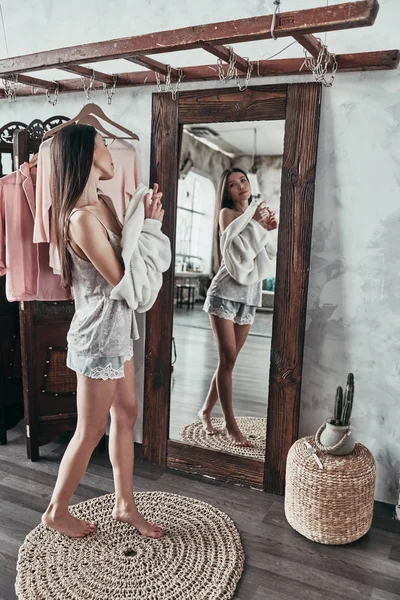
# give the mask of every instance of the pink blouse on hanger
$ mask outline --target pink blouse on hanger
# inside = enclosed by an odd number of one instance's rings
[[[59,276],[55,275],[49,265],[49,243],[33,244],[33,233],[35,213],[35,189],[36,169],[30,170],[28,163],[24,163],[18,170],[0,179],[0,276],[7,274],[6,287],[6,296],[9,301],[54,300],[66,300],[71,298],[70,290],[66,290],[62,288]]]
[[[114,179],[99,182],[100,191],[111,198],[119,218],[122,222],[127,206],[141,180],[140,172],[135,149],[128,141],[115,139],[108,147],[111,153],[115,169]],[[52,139],[50,138],[42,143],[39,150],[36,193],[36,214],[33,238],[35,242],[50,242],[49,263],[55,273],[59,273],[60,264],[56,247],[54,233],[51,227],[51,204],[50,181],[51,173],[50,150]]]

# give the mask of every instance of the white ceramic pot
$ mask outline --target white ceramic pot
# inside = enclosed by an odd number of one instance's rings
[[[327,421],[319,436],[319,442],[326,452],[335,455],[345,455],[351,453],[355,446],[355,440],[352,433],[350,425],[342,426],[334,425]]]

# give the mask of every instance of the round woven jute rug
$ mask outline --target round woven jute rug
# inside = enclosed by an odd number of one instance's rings
[[[82,539],[70,539],[40,525],[27,536],[19,552],[17,570],[16,591],[19,600],[231,600],[243,570],[244,554],[239,534],[230,517],[207,503],[173,494],[157,492],[135,493],[136,504],[144,517],[164,528],[165,536],[157,540],[146,538],[131,526],[115,521],[111,516],[115,495],[107,495],[72,506],[70,510],[76,516],[97,522],[97,529],[92,535]]]
[[[200,421],[191,423],[183,428],[180,433],[181,441],[194,445],[223,452],[244,456],[261,460],[265,460],[266,438],[266,418],[258,417],[238,417],[237,420],[238,425],[244,436],[254,443],[254,448],[246,447],[238,447],[233,444],[225,433],[222,433],[224,419],[220,418],[212,419],[212,425],[221,432],[215,435],[210,435],[205,432]]]

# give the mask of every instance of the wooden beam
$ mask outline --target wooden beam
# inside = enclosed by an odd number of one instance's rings
[[[85,67],[78,65],[70,65],[66,66],[58,67],[60,70],[74,74],[75,74],[89,78],[94,76],[94,80],[109,85],[113,85],[114,81],[112,75],[107,74]]]
[[[54,92],[56,86],[53,81],[50,81],[32,77],[26,75],[18,74],[18,82],[25,85],[46,90],[50,92]],[[7,76],[3,78],[12,81],[12,76]]]
[[[222,46],[215,46],[207,42],[203,42],[198,45],[208,52],[228,63],[229,64],[231,53],[228,47]],[[246,74],[248,70],[248,62],[243,58],[235,53],[235,65],[238,70]]]
[[[156,54],[197,48],[200,43],[209,42],[214,45],[229,44],[271,38],[272,15],[249,18],[191,27],[131,37],[116,39],[47,51],[0,60],[0,76],[22,72],[56,68],[63,66],[124,58],[139,54]],[[378,0],[361,0],[311,9],[280,13],[276,21],[274,33],[276,37],[286,37],[295,34],[306,34],[324,31],[333,31],[373,25],[379,9]]]
[[[150,70],[166,76],[168,75],[168,65],[166,64],[145,56],[139,56],[135,55],[135,56],[126,57],[126,60],[139,65],[146,68]],[[171,76],[178,79],[179,75],[178,70],[174,68],[171,68]]]
[[[292,37],[301,45],[315,58],[318,58],[321,46],[320,41],[316,37],[311,34],[301,35],[303,34],[294,34]]]
[[[338,62],[338,72],[385,70],[392,70],[398,67],[400,59],[400,54],[399,50],[382,51],[351,54],[335,55]],[[266,60],[259,61],[259,65],[254,66],[252,74],[255,78],[259,72],[260,77],[298,75],[311,75],[305,70],[298,72],[303,63],[303,58],[290,58],[288,59]],[[118,74],[117,88],[150,85],[156,85],[157,81],[154,72],[148,71],[133,72]],[[219,80],[218,67],[214,64],[200,66],[184,67],[185,78],[183,82]],[[63,91],[74,92],[82,91],[82,85],[80,79],[60,80],[60,87]],[[32,96],[31,86],[17,85],[17,96]],[[102,85],[96,81],[92,89],[102,89]],[[35,95],[42,95],[46,91],[38,89]],[[0,89],[0,98],[4,98],[4,92]],[[227,64],[223,68],[226,73]]]
[[[358,53],[340,54],[335,56],[338,63],[338,71],[341,72],[364,71],[385,70],[395,69],[399,66],[400,58],[400,51],[396,49],[392,50]]]

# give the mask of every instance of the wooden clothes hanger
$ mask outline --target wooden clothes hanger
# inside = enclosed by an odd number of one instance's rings
[[[39,153],[38,152],[34,154],[31,159],[28,163],[29,170],[30,169],[34,167],[37,166]]]
[[[92,115],[88,114],[90,115],[86,115],[79,119],[79,123],[84,124],[90,125],[94,127],[100,132],[102,132],[106,137],[115,138],[116,136],[107,131],[100,123],[98,119]]]
[[[102,131],[109,137],[115,139],[133,139],[139,141],[139,137],[133,132],[107,117],[101,107],[93,103],[89,103],[84,106],[74,118],[48,131],[44,134],[43,139],[51,137],[60,130],[69,125],[80,122],[81,123],[90,124],[100,131]],[[111,134],[104,129],[94,115],[95,115],[121,131],[127,135],[127,137],[119,137]]]

